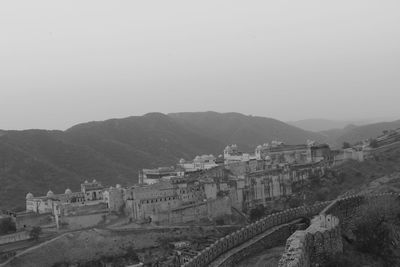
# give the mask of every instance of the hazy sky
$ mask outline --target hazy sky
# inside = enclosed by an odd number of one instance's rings
[[[156,111],[165,113],[183,111],[232,111],[287,120],[321,117],[337,119],[400,116],[400,2],[396,0],[343,0],[327,1],[317,0],[263,1],[205,0],[198,1],[186,0],[129,0],[125,1],[53,0],[0,1],[0,129],[16,129],[33,128],[64,129],[79,122],[142,114]]]

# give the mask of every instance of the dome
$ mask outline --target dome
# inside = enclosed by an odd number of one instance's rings
[[[182,158],[182,160],[181,158],[179,162],[181,163],[179,164],[184,164],[185,162],[186,161]]]
[[[69,188],[65,190],[65,194],[68,195],[72,194],[72,192]]]
[[[53,197],[54,195],[54,193],[50,190],[49,190],[46,196],[49,197]]]
[[[84,180],[86,181],[83,183],[88,184],[88,180]]]
[[[26,196],[26,199],[32,199],[34,197],[32,193],[28,193]]]
[[[116,188],[119,189],[121,189],[121,185],[120,184],[116,184]]]
[[[93,179],[92,183],[97,183],[97,180],[95,179]]]

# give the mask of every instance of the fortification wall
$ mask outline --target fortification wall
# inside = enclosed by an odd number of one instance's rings
[[[66,228],[70,230],[75,230],[87,228],[96,226],[104,222],[105,222],[108,212],[98,212],[100,213],[82,215],[70,216],[65,216],[61,217],[59,227]]]
[[[400,205],[400,195],[392,193],[386,193],[375,195],[357,195],[335,200],[322,211],[319,216],[315,218],[309,228],[305,231],[297,231],[288,239],[285,252],[280,260],[279,267],[306,267],[322,263],[324,255],[340,253],[343,249],[341,238],[341,233],[351,230],[354,226],[352,222],[357,217],[361,215],[363,209],[376,206],[389,216],[396,216],[395,209]]]
[[[160,212],[150,216],[152,218],[152,222],[156,222],[162,224],[175,224],[191,222],[209,218],[213,219],[217,218],[221,216],[228,216],[232,215],[231,205],[232,206],[230,198],[226,197],[218,198],[214,200],[209,200],[205,202],[195,204],[181,207],[169,210],[170,211]]]
[[[279,213],[272,214],[233,233],[218,240],[213,244],[202,251],[190,261],[183,266],[188,267],[196,267],[209,266],[210,263],[223,254],[235,247],[274,227],[288,223],[300,218],[316,216],[315,215],[320,213],[330,202],[324,202],[307,207],[300,207],[293,209],[289,209]],[[267,239],[270,243],[276,241],[276,239],[272,236]],[[232,263],[236,259],[232,258],[225,261]],[[252,249],[250,246],[248,249]]]
[[[236,252],[232,253],[228,255],[220,261],[216,260],[212,266],[229,267],[233,266],[244,259],[249,257],[254,254],[267,249],[282,245],[286,240],[294,231],[294,225],[289,224],[285,224],[276,227],[269,233],[261,238],[256,240],[247,246],[241,248]]]
[[[31,212],[27,212],[25,213],[17,214],[15,218],[15,222],[17,230],[22,230],[37,226],[41,226],[52,223],[53,222],[53,218],[51,214],[52,213],[43,214],[39,214]]]
[[[313,263],[322,263],[325,255],[328,253],[332,255],[343,252],[343,246],[341,238],[339,219],[331,215],[319,215],[313,219],[311,224],[305,231],[297,231],[287,240],[286,249],[279,263],[279,267],[298,267],[309,266]]]
[[[15,233],[11,234],[5,235],[0,236],[0,245],[16,242],[20,241],[27,240],[30,238],[29,232],[27,231],[24,231]]]

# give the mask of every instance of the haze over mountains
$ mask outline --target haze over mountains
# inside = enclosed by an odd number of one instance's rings
[[[329,132],[317,133],[304,130],[274,119],[233,113],[198,112],[196,113],[176,113],[172,114],[150,113],[145,115],[104,121],[84,123],[72,127],[65,131],[29,130],[19,131],[1,131],[0,138],[0,197],[1,208],[23,207],[26,193],[31,192],[35,195],[44,195],[50,189],[57,193],[61,193],[67,188],[78,191],[80,183],[87,179],[96,179],[108,185],[119,183],[127,185],[137,182],[138,171],[143,168],[174,165],[181,158],[189,160],[200,154],[221,154],[226,145],[236,143],[244,151],[253,151],[256,145],[275,140],[280,140],[290,144],[304,143],[308,139],[324,142],[340,143],[342,140],[364,138],[378,135],[382,130],[400,126],[400,121],[390,123],[359,127],[338,132]]]
[[[342,129],[347,126],[352,125],[361,126],[369,124],[374,124],[382,122],[387,122],[394,121],[398,119],[398,117],[382,117],[380,118],[357,119],[351,120],[334,120],[319,118],[307,119],[295,121],[291,121],[287,122],[289,124],[305,130],[310,131],[318,132],[336,129]]]

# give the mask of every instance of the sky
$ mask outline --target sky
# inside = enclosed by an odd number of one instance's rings
[[[30,128],[65,129],[77,123],[156,112],[208,111],[233,112],[270,117],[286,121],[316,118],[345,120],[383,117],[400,118],[400,2],[396,0],[338,0],[334,1],[306,0],[257,1],[213,0],[194,1],[190,0],[107,0],[67,0],[15,0],[0,2],[0,129],[26,129]]]

